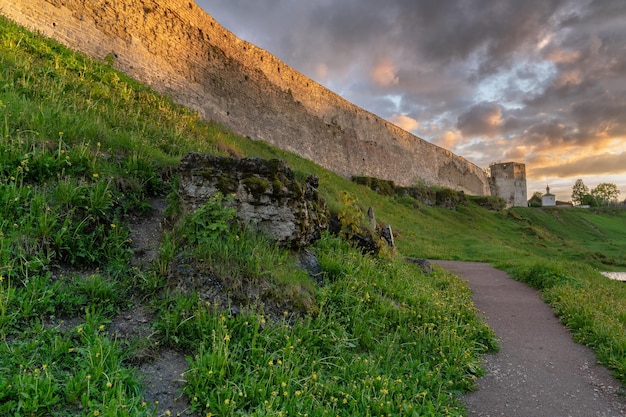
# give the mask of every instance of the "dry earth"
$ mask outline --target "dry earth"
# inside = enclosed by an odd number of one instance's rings
[[[184,386],[184,374],[188,367],[187,361],[182,353],[172,349],[160,347],[150,339],[154,334],[152,328],[153,318],[148,307],[139,301],[135,301],[133,308],[118,315],[111,323],[110,330],[119,339],[131,341],[143,341],[147,345],[138,351],[144,352],[143,357],[136,358],[139,362],[139,373],[144,383],[145,401],[158,410],[157,415],[163,415],[167,410],[174,416],[193,416],[189,411],[190,406],[189,399],[181,393]],[[150,201],[153,209],[149,216],[139,218],[129,224],[134,252],[132,265],[139,268],[148,268],[157,255],[163,232],[164,213],[166,205],[165,198],[155,198]]]

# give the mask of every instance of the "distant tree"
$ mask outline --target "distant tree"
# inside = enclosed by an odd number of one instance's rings
[[[617,188],[617,185],[612,183],[600,183],[598,186],[591,190],[591,194],[596,201],[597,199],[598,205],[604,206],[613,203],[617,202],[620,192]]]
[[[584,183],[582,179],[577,179],[572,189],[572,202],[577,205],[588,204],[590,195],[589,189]]]
[[[532,196],[528,202],[529,207],[541,207],[542,205],[542,193],[537,191]]]
[[[600,206],[600,202],[597,198],[590,194],[586,194],[588,195],[584,195],[580,203],[582,205],[590,206],[591,207],[595,207]]]

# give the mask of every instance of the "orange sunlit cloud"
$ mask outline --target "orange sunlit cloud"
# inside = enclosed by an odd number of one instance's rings
[[[388,118],[389,121],[399,127],[409,132],[419,127],[420,125],[418,121],[408,116],[404,115],[394,114]]]
[[[582,175],[590,175],[617,174],[626,173],[626,152],[618,154],[610,154],[608,153],[584,157],[568,161],[567,163],[561,163],[553,166],[547,165],[533,168],[533,171],[536,176],[545,177],[555,176],[556,177],[568,177]]]
[[[327,78],[328,74],[328,66],[325,64],[318,64],[315,69],[316,76],[320,79],[324,79]]]
[[[459,145],[463,142],[463,138],[459,132],[455,130],[447,130],[435,140],[432,142],[437,145],[447,149],[451,149]]]
[[[378,86],[385,87],[399,83],[399,78],[397,74],[397,69],[393,62],[389,59],[384,59],[377,62],[371,72],[370,76],[373,82],[377,84]]]
[[[576,86],[581,84],[583,80],[583,76],[580,70],[572,70],[567,72],[562,73],[559,77],[554,80],[555,87],[560,88],[568,86]]]
[[[580,51],[568,51],[561,49],[556,49],[545,55],[547,59],[552,61],[552,62],[561,64],[566,63],[572,63],[576,61],[580,58]]]

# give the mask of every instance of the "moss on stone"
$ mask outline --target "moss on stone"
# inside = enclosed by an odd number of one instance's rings
[[[272,186],[274,190],[274,194],[281,194],[283,189],[284,184],[277,179],[274,179],[272,182]]]
[[[252,194],[255,199],[259,199],[268,189],[270,186],[270,182],[264,179],[257,177],[253,176],[244,179],[241,181],[248,191]]]
[[[200,171],[197,171],[196,174],[206,179],[212,179],[215,174],[214,175],[214,170],[210,168],[205,169]]]
[[[474,203],[485,209],[493,211],[503,211],[506,207],[506,201],[500,197],[494,196],[472,196],[468,199]]]
[[[392,196],[396,194],[394,181],[382,180],[374,177],[360,176],[353,176],[352,179],[353,182],[366,186],[373,190],[382,195],[388,196]]]
[[[216,187],[222,194],[227,195],[236,192],[238,183],[237,180],[228,175],[223,173],[219,177],[216,184]]]
[[[456,191],[451,189],[445,188],[441,188],[436,190],[436,205],[440,207],[451,209],[455,209],[457,205],[462,204],[466,204],[467,200],[465,194],[461,191]]]

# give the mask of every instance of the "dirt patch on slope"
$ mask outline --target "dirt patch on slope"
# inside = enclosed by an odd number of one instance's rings
[[[173,416],[192,416],[189,399],[183,394],[184,382],[184,374],[188,368],[188,363],[183,354],[172,349],[160,347],[153,326],[154,319],[149,306],[136,299],[131,308],[120,313],[109,326],[109,332],[129,349],[132,362],[138,365],[138,372],[144,384],[144,401],[160,416],[168,412]],[[164,214],[167,204],[164,197],[150,199],[153,208],[148,216],[138,217],[132,220],[129,225],[133,251],[132,266],[141,269],[149,268],[157,257],[164,230]]]

